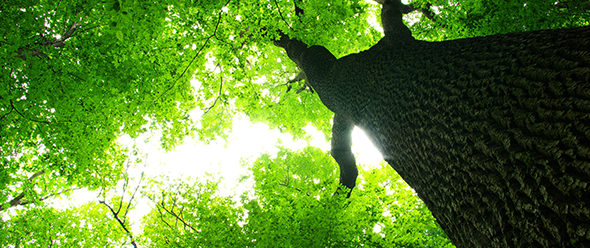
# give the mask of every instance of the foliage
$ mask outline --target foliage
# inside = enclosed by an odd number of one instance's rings
[[[3,84],[0,88],[0,155],[3,167],[0,188],[0,202],[5,202],[23,191],[34,191],[36,195],[53,194],[64,188],[79,187],[97,188],[114,184],[119,180],[127,152],[115,141],[123,134],[135,136],[149,128],[163,130],[163,147],[171,147],[190,131],[191,124],[186,115],[196,106],[190,82],[191,74],[182,75],[182,70],[188,65],[186,57],[178,50],[176,40],[180,39],[167,24],[165,10],[170,3],[137,3],[130,5],[116,1],[117,7],[73,1],[48,1],[32,2],[10,1],[2,3],[1,21],[4,28],[0,32]],[[35,180],[28,180],[30,174],[42,172]]]
[[[148,130],[162,131],[162,146],[170,150],[187,135],[196,135],[203,141],[227,137],[233,114],[239,112],[247,114],[256,122],[263,122],[299,137],[306,137],[302,127],[312,125],[329,134],[331,114],[312,93],[306,92],[299,95],[287,94],[282,84],[296,71],[293,64],[269,41],[274,37],[271,31],[281,27],[288,33],[319,43],[325,43],[342,55],[367,48],[376,41],[379,34],[362,26],[370,12],[366,3],[343,0],[326,5],[323,1],[305,1],[301,6],[311,12],[302,20],[292,14],[292,1],[239,1],[157,2],[108,0],[94,3],[73,0],[69,1],[6,1],[1,4],[0,23],[4,27],[0,32],[3,85],[0,89],[0,154],[3,169],[0,173],[0,202],[6,203],[3,209],[14,206],[8,202],[27,190],[29,202],[74,186],[95,188],[112,185],[119,180],[127,152],[117,144],[117,138],[125,134],[134,137]],[[311,35],[326,29],[348,45],[342,46],[333,43],[331,37]],[[197,107],[202,111],[191,111]]]
[[[420,20],[409,26],[416,38],[425,40],[438,41],[481,36],[503,33],[510,33],[530,31],[544,29],[554,29],[590,25],[590,4],[586,1],[561,1],[557,2],[537,0],[501,1],[477,0],[458,1],[422,0],[411,1],[415,7],[429,9],[429,13],[424,11],[411,13],[406,19],[416,18]]]
[[[254,193],[241,195],[241,204],[237,204],[229,197],[220,196],[215,179],[202,182],[191,180],[177,180],[162,189],[158,187],[148,193],[155,206],[144,220],[144,245],[150,247],[277,247],[323,247],[453,247],[424,205],[393,170],[383,163],[380,168],[361,171],[362,182],[349,200],[342,195],[332,195],[337,187],[337,165],[328,154],[316,148],[307,147],[301,151],[282,150],[273,158],[268,154],[262,155],[249,167],[255,182]]]
[[[126,237],[117,222],[109,216],[107,209],[102,207],[96,202],[91,202],[78,207],[61,210],[43,206],[27,208],[20,211],[9,220],[0,224],[0,246],[5,247],[51,247],[55,246],[68,247],[110,247],[126,243]]]
[[[143,230],[142,241],[146,247],[244,247],[248,244],[241,229],[240,222],[244,213],[242,207],[236,207],[232,199],[228,197],[221,197],[217,195],[217,182],[209,180],[204,182],[188,179],[187,180],[161,181],[153,185],[153,189],[145,194],[155,205],[149,214],[145,216],[142,222]]]

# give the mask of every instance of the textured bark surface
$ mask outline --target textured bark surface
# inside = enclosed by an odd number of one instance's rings
[[[590,247],[590,27],[492,36],[435,43],[419,41],[407,41],[400,43],[381,42],[369,50],[335,60],[325,48],[316,46],[306,49],[294,40],[290,41],[295,48],[289,55],[303,70],[324,104],[341,119],[350,121],[365,131],[388,162],[421,197],[456,246],[461,247]]]

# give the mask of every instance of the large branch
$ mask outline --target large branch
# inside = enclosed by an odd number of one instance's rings
[[[65,41],[71,38],[74,33],[80,25],[75,21],[66,32],[61,37],[56,39],[52,41],[46,41],[34,44],[37,45],[46,46],[50,46],[56,48],[63,48],[65,45]],[[31,56],[35,56],[40,57],[49,58],[49,56],[43,52],[38,49],[32,50],[28,47],[23,47],[19,48],[16,52],[17,53],[16,57],[26,60],[27,58],[27,52]]]
[[[300,56],[308,49],[308,45],[296,39],[291,38],[287,35],[282,32],[283,31],[278,31],[281,39],[274,41],[274,45],[283,48],[286,52],[289,58],[301,68]]]
[[[28,204],[28,203],[23,202],[23,198],[26,196],[26,192],[23,190],[19,195],[8,202],[8,207],[4,208],[3,206],[0,206],[0,211],[2,211],[6,209],[20,205],[24,205]],[[27,181],[31,182],[37,177],[45,173],[45,170],[42,170],[34,174],[27,179]]]
[[[354,127],[355,126],[351,119],[341,114],[336,113],[334,116],[334,121],[332,131],[331,154],[338,164],[340,168],[340,183],[351,190],[355,187],[358,174],[358,170],[356,166],[355,158],[351,150],[352,140],[351,134]],[[350,196],[350,191],[347,195]]]
[[[382,26],[384,31],[385,37],[391,41],[389,42],[401,42],[409,40],[413,40],[411,35],[411,31],[407,28],[403,22],[403,16],[402,12],[408,7],[404,5],[398,0],[383,0],[382,7],[381,18]]]
[[[285,50],[288,56],[302,71],[306,76],[306,80],[318,94],[323,104],[335,113],[332,132],[331,154],[340,167],[340,183],[348,188],[352,190],[355,186],[358,173],[354,156],[351,150],[351,133],[355,124],[350,118],[339,109],[339,102],[334,98],[338,93],[334,91],[330,76],[331,71],[336,59],[326,48],[319,46],[308,47],[305,43],[279,32],[281,38],[273,43]],[[408,6],[401,4],[399,0],[381,0],[379,1],[383,6],[381,19],[385,34],[385,38],[380,42],[379,47],[387,47],[414,40],[409,29],[404,24],[402,20],[402,10]]]

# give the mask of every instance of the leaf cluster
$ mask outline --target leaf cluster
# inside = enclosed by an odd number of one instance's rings
[[[585,26],[590,24],[590,2],[583,0],[561,1],[557,2],[545,1],[505,1],[477,0],[457,1],[417,0],[411,2],[412,6],[421,11],[416,11],[406,16],[406,20],[415,37],[419,39],[434,41],[439,41],[499,34],[531,31],[545,29],[554,29]]]

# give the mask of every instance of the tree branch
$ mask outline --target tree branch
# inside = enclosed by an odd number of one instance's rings
[[[351,149],[352,141],[351,135],[355,124],[347,117],[335,112],[332,130],[331,155],[338,164],[340,169],[340,183],[351,190],[355,187],[358,174],[358,170],[356,166],[356,161]],[[348,198],[350,195],[350,191],[347,196]]]
[[[173,88],[174,88],[176,84],[186,73],[190,67],[196,59],[201,53],[207,45],[212,38],[215,37],[221,22],[223,11],[220,11],[218,15],[218,19],[213,34],[207,37],[207,38],[204,43],[201,47],[193,57],[189,63],[185,68],[183,71],[169,88],[160,95],[156,100],[160,99],[160,98]],[[232,0],[228,0],[225,4],[224,7],[228,5],[231,1]]]
[[[164,202],[163,200],[161,203],[162,210],[163,209],[168,213],[174,217],[176,218],[176,220],[181,222],[186,227],[188,227],[194,231],[194,232],[198,233],[201,231],[199,231],[193,227],[189,224],[185,222],[182,218],[172,211],[170,211],[165,207]]]
[[[38,43],[35,43],[35,45],[47,46],[51,46],[55,48],[63,48],[65,45],[65,41],[72,37],[73,33],[81,26],[77,22],[73,22],[73,23],[70,27],[66,33],[59,38],[53,41],[46,41]],[[28,56],[24,53],[28,53],[32,56],[42,57],[49,58],[49,56],[43,52],[38,49],[36,50],[30,50],[28,46],[20,48],[16,51],[17,55],[16,57],[26,60]]]
[[[27,117],[22,113],[14,106],[14,102],[11,100],[9,100],[12,107],[20,116],[30,121],[40,123],[50,124],[53,122],[42,120],[37,120],[30,118]]]
[[[556,7],[559,9],[581,8],[584,10],[590,10],[590,1],[582,2],[581,2],[561,1],[556,3]]]
[[[281,10],[276,0],[274,0],[275,4],[277,7],[278,12],[280,16],[283,21],[289,28],[289,29],[293,30],[282,14]],[[296,10],[299,8],[295,5],[296,6]]]
[[[118,222],[125,232],[129,238],[131,243],[134,247],[138,247],[135,241],[135,239],[131,231],[125,224],[125,220],[121,218],[119,214],[124,207],[125,207],[125,211],[124,210],[123,218],[127,217],[127,215],[131,206],[136,193],[141,185],[142,180],[144,176],[144,171],[142,171],[139,181],[131,197],[127,203],[126,208],[123,203],[124,201],[125,192],[129,185],[129,181],[128,170],[132,163],[128,161],[128,164],[125,173],[125,179],[123,187],[123,192],[121,197],[119,201],[119,206],[116,211],[112,206],[107,203],[106,198],[106,193],[103,188],[102,194],[104,199],[98,201],[107,207],[112,214],[114,219]]]
[[[286,183],[280,183],[277,185],[282,186],[284,186],[285,187],[294,189],[300,192],[301,192],[301,190],[293,186],[289,185]]]
[[[140,177],[140,181],[139,179],[138,185],[135,189],[128,203],[128,208],[127,206],[125,213],[124,212],[125,217],[127,215],[129,210],[129,206],[130,206],[138,190],[144,176],[144,171],[142,171]]]
[[[25,205],[29,204],[34,201],[24,202],[21,200],[26,196],[26,192],[24,191],[19,194],[19,195],[8,202],[9,204],[10,205],[6,208],[5,208],[2,206],[0,206],[0,211],[3,211],[9,208],[14,207],[20,205]],[[42,170],[34,174],[27,179],[27,181],[31,182],[37,177],[45,173],[45,170]]]
[[[131,232],[126,226],[124,223],[126,221],[123,221],[119,218],[118,213],[118,211],[116,211],[104,200],[99,200],[99,204],[100,203],[104,205],[109,209],[113,216],[124,230],[130,239],[131,244],[136,248],[138,247]]]
[[[73,34],[77,29],[77,28],[81,26],[76,22],[74,22],[70,27],[66,33],[58,39],[57,39],[54,41],[48,41],[40,43],[40,45],[47,46],[49,45],[54,47],[57,48],[62,48],[65,46],[64,42],[70,38],[71,38]]]
[[[156,204],[157,209],[160,214],[160,219],[167,225],[172,228],[170,224],[165,221],[164,216],[160,209],[162,209],[167,213],[171,215],[175,218],[176,221],[179,221],[186,227],[184,228],[188,227],[197,233],[200,232],[189,224],[185,222],[182,218],[172,211],[167,209],[165,206],[165,196],[162,197],[162,201],[159,203],[155,202],[157,201],[151,197],[147,195],[143,195],[145,196],[149,199]]]
[[[220,75],[220,86],[218,95],[211,106],[206,109],[206,111],[204,111],[203,115],[207,114],[212,108],[216,106],[216,104],[220,98],[222,93],[223,85],[223,76]]]

